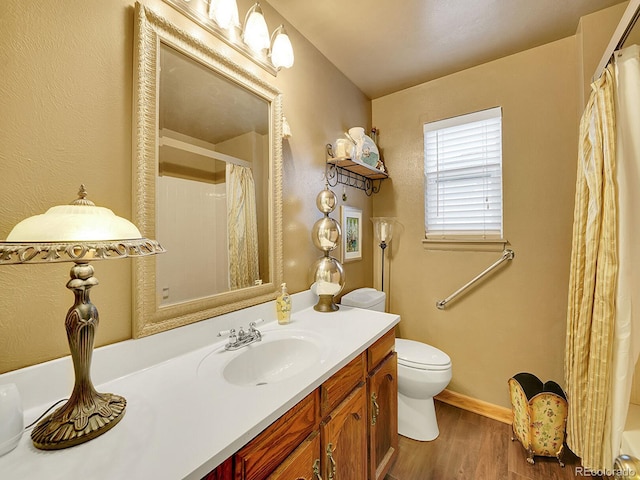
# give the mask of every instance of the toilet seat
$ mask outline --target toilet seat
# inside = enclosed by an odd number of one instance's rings
[[[405,339],[396,339],[396,350],[398,357],[398,364],[408,367],[423,370],[437,370],[439,371],[451,369],[451,361],[449,356],[440,350],[430,345],[421,342]]]

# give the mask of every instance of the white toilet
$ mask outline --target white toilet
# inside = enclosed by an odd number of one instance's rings
[[[447,386],[452,377],[452,367],[450,357],[436,348],[418,341],[403,339],[396,339],[396,351],[398,355],[398,430],[401,435],[415,440],[424,441],[434,440],[439,434],[433,398]],[[378,311],[385,311],[386,294],[371,288],[361,288],[342,296],[341,304]]]

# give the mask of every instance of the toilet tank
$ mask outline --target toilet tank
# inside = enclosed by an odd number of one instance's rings
[[[377,290],[373,288],[359,288],[344,295],[341,300],[341,304],[343,305],[378,311],[383,312],[385,311],[386,293]]]

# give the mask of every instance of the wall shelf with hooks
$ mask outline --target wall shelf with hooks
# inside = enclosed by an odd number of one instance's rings
[[[339,184],[350,186],[364,191],[369,196],[379,192],[382,180],[388,178],[388,174],[378,169],[368,165],[346,157],[333,157],[331,145],[327,144],[326,177],[329,185],[333,187]]]

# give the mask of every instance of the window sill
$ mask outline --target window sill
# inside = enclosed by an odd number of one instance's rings
[[[496,239],[484,240],[480,239],[476,240],[470,239],[423,239],[422,243],[425,250],[448,251],[480,251],[499,252],[503,251],[509,242],[505,239]]]

